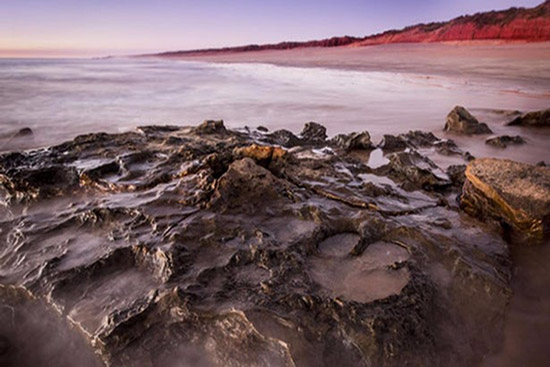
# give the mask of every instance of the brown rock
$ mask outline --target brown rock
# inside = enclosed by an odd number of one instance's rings
[[[242,157],[246,157],[251,158],[255,161],[260,164],[268,164],[272,161],[284,157],[287,153],[287,151],[279,147],[273,146],[265,146],[254,144],[241,148],[237,148],[235,152],[237,156]]]
[[[507,160],[487,158],[475,160],[468,165],[465,173],[466,179],[460,201],[462,208],[470,214],[482,218],[493,218],[502,224],[507,233],[514,235],[518,234],[524,237],[539,240],[550,233],[550,167],[539,167]]]
[[[504,136],[499,136],[487,139],[486,144],[501,148],[505,148],[509,145],[520,145],[525,144],[525,140],[520,136],[514,136],[502,135]]]
[[[550,108],[542,111],[535,111],[526,113],[516,118],[507,124],[512,126],[515,125],[533,127],[550,127]]]
[[[197,133],[208,134],[222,133],[226,131],[223,120],[205,120],[202,124],[195,128]]]
[[[475,134],[488,134],[493,133],[485,123],[480,123],[473,115],[463,107],[457,106],[448,114],[444,130],[460,134],[472,135]]]

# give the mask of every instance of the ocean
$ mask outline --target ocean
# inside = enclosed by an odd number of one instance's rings
[[[520,133],[530,141],[530,154],[523,154],[521,148],[510,148],[505,151],[487,147],[477,141],[450,136],[478,155],[513,156],[518,160],[534,163],[534,157],[550,151],[546,146],[550,134],[503,127],[508,117],[504,111],[518,110],[525,111],[550,107],[550,86],[541,83],[541,79],[550,78],[550,72],[544,66],[530,74],[512,64],[500,66],[508,78],[499,78],[487,70],[486,76],[452,73],[448,74],[412,71],[384,71],[382,66],[370,71],[331,68],[279,66],[270,64],[218,63],[157,59],[112,58],[105,59],[0,59],[0,151],[43,147],[63,142],[79,134],[102,131],[115,133],[129,130],[142,125],[195,125],[206,119],[223,119],[227,126],[234,128],[265,126],[271,130],[283,128],[299,133],[305,122],[316,121],[326,126],[330,135],[346,132],[367,130],[376,142],[385,134],[395,134],[413,130],[428,130],[441,137],[446,115],[456,105],[463,105],[482,120],[488,122],[495,133]],[[13,139],[14,133],[25,127],[32,128],[34,135]]]

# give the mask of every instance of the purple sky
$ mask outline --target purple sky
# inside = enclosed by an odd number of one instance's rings
[[[274,42],[286,40],[304,40],[317,39],[340,35],[362,36],[393,28],[399,28],[416,23],[445,20],[464,14],[516,6],[530,7],[540,4],[542,0],[344,0],[337,1],[317,0],[201,0],[87,0],[0,0],[0,56],[97,55],[160,51]]]

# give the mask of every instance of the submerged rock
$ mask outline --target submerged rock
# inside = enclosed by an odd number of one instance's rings
[[[488,134],[492,133],[487,124],[481,123],[468,111],[464,107],[460,106],[457,106],[448,114],[445,126],[444,127],[444,131],[447,131],[459,134],[473,135],[474,134]]]
[[[435,365],[456,367],[473,364],[498,345],[505,310],[510,294],[510,262],[507,244],[496,234],[487,232],[446,202],[448,194],[459,194],[451,179],[432,162],[413,149],[394,153],[376,169],[368,166],[369,151],[346,149],[367,145],[367,134],[354,136],[339,149],[324,140],[323,129],[311,124],[301,139],[286,131],[267,134],[226,129],[222,123],[209,121],[198,127],[144,127],[122,134],[88,134],[51,148],[21,153],[0,154],[0,284],[29,292],[34,302],[54,312],[58,323],[78,329],[89,354],[100,356],[106,366],[138,367],[179,365],[183,362],[200,366],[370,366]],[[0,324],[0,347],[10,355],[10,333],[4,335]],[[416,145],[438,143],[429,135],[413,134]],[[23,337],[31,339],[38,333],[22,331]],[[7,297],[0,290],[0,304]]]
[[[486,144],[501,148],[505,148],[509,145],[519,145],[524,144],[527,142],[520,136],[514,136],[502,135],[504,136],[499,136],[487,139],[485,142]]]
[[[13,136],[16,138],[24,137],[33,135],[33,132],[31,128],[27,127],[21,129]]]
[[[550,168],[534,166],[507,160],[491,159],[477,159],[469,164],[465,173],[466,179],[460,199],[461,207],[469,213],[483,219],[493,219],[502,225],[504,230],[513,235],[525,236],[528,240],[540,240],[550,233]]]
[[[517,117],[507,124],[513,126],[540,127],[550,127],[550,109],[545,110],[529,112]]]

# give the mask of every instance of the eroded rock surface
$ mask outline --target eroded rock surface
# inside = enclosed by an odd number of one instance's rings
[[[481,123],[468,111],[464,107],[460,106],[456,106],[448,115],[444,128],[444,130],[458,134],[472,135],[477,134],[489,134],[493,132],[489,128],[486,123]]]
[[[502,239],[446,201],[447,196],[459,194],[453,179],[410,146],[383,158],[381,150],[350,149],[323,137],[322,129],[310,125],[299,138],[290,133],[258,134],[227,130],[220,121],[208,121],[198,127],[151,126],[121,134],[89,134],[47,149],[0,155],[0,190],[4,206],[0,206],[0,281],[3,286],[28,290],[29,295],[62,324],[80,334],[90,350],[98,354],[106,366],[414,366],[470,366],[499,344],[504,308],[509,298],[510,262],[507,246]],[[0,328],[0,343],[13,345],[12,335]],[[292,149],[281,148],[281,139],[291,143]]]
[[[502,225],[504,230],[519,235],[526,236],[525,243],[536,242],[549,234],[550,230],[550,168],[542,166],[534,166],[507,160],[491,159],[479,159],[470,163],[465,171],[466,179],[461,197],[461,206],[470,213],[481,218],[494,219]]]

